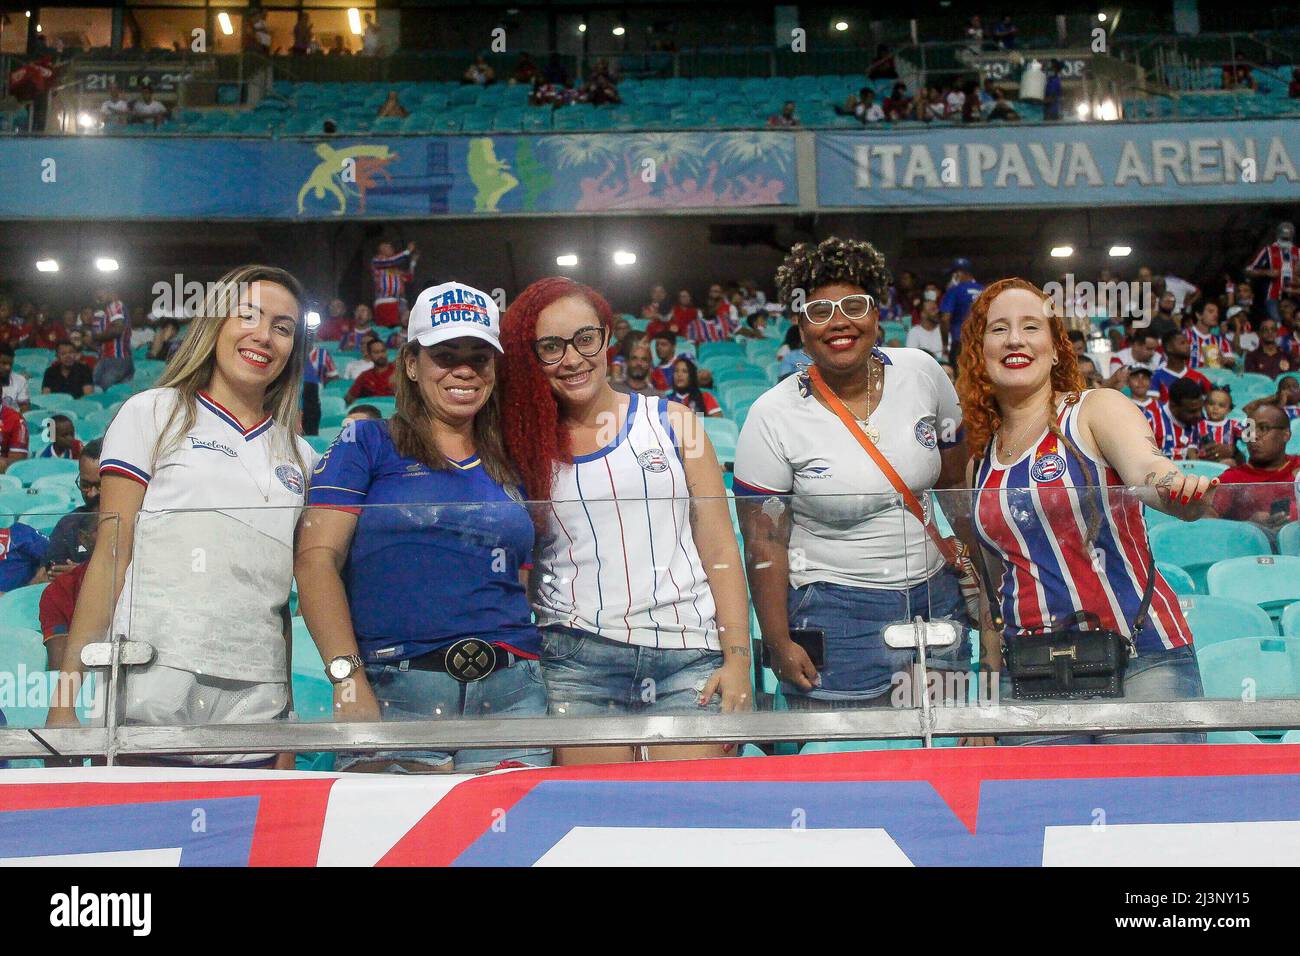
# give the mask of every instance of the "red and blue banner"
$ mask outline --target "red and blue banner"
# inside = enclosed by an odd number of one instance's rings
[[[476,777],[114,768],[0,771],[0,864],[145,864],[187,866],[422,865],[878,865],[953,866],[1293,864],[1300,844],[1300,745],[979,748],[899,751],[503,771]]]

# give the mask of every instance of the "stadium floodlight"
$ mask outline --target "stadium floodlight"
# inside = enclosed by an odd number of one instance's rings
[[[321,317],[319,312],[313,310],[306,313],[305,318],[306,325],[309,330],[314,330],[321,324]]]
[[[56,259],[48,258],[42,259],[36,261],[36,267],[39,272],[48,273],[54,273],[59,271],[59,265]]]
[[[31,17],[31,13],[30,9],[25,11],[25,15],[26,19]]]
[[[1086,102],[1081,102],[1076,105],[1076,115],[1081,120],[1087,120],[1091,111],[1090,105]]]
[[[350,30],[352,34],[358,36],[363,33],[360,12],[358,8],[353,7],[347,9],[347,16]]]
[[[613,27],[612,32],[614,36],[620,37],[624,35],[626,31],[624,27],[620,25]]]
[[[36,31],[38,34],[43,33],[43,29],[41,24],[38,23],[36,26]]]
[[[834,23],[834,28],[836,31],[843,32],[849,30],[849,24],[843,20],[839,20]]]
[[[88,112],[80,112],[77,117],[77,124],[84,129],[88,129],[93,128],[97,125],[97,121],[94,115]]]
[[[1112,245],[1109,249],[1108,253],[1110,257],[1119,258],[1126,257],[1130,255],[1132,251],[1131,247],[1127,245]]]
[[[1118,120],[1119,116],[1118,106],[1113,99],[1107,99],[1099,103],[1095,114],[1097,118],[1103,121],[1113,121]]]
[[[217,18],[219,27],[225,36],[230,36],[234,34],[233,25],[230,17],[227,12],[223,11],[218,14]]]
[[[585,33],[587,29],[587,25],[584,23],[580,23],[577,28],[579,33]]]
[[[1099,12],[1097,15],[1098,22],[1106,22],[1107,18],[1107,14],[1103,12]]]
[[[556,265],[562,267],[574,267],[578,265],[579,259],[577,254],[562,254],[556,257]]]
[[[616,250],[613,254],[613,261],[615,265],[624,266],[634,265],[637,260],[635,253],[625,250]]]
[[[101,272],[115,272],[119,270],[119,262],[115,258],[104,256],[99,256],[94,261],[96,269]]]
[[[1071,257],[1074,253],[1074,248],[1069,244],[1065,245],[1055,246],[1051,248],[1050,253],[1051,257],[1056,258],[1066,258]]]

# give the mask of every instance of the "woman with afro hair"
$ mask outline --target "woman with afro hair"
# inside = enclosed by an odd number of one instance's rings
[[[541,664],[550,713],[558,715],[701,713],[749,709],[752,700],[747,601],[738,545],[731,529],[722,470],[696,415],[684,406],[655,396],[617,393],[607,379],[605,350],[612,323],[611,307],[596,291],[565,278],[551,277],[532,283],[511,305],[503,318],[503,422],[507,449],[535,506],[538,539],[531,577],[533,606],[542,635]],[[557,749],[556,764],[626,762],[637,756],[628,745]],[[718,745],[649,747],[642,755],[654,759],[721,756],[731,748]]]
[[[962,641],[927,659],[937,669],[965,670],[969,665],[966,606],[957,577],[919,520],[899,505],[893,484],[840,416],[851,415],[864,439],[870,441],[921,502],[928,504],[930,489],[959,485],[965,460],[960,411],[953,385],[930,354],[916,348],[877,348],[879,306],[891,279],[881,255],[869,242],[829,238],[817,245],[796,244],[776,274],[779,295],[795,316],[809,364],[755,400],[739,436],[733,485],[745,545],[749,583],[762,635],[787,702],[796,710],[889,706],[896,675],[908,671],[916,652],[886,647],[882,632],[885,625],[921,618],[953,620],[963,627]],[[799,644],[790,638],[793,629],[804,631]]]

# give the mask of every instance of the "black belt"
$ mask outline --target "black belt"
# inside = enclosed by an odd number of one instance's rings
[[[513,654],[482,640],[471,638],[459,640],[447,647],[408,660],[408,667],[412,669],[447,673],[455,679],[465,683],[475,682],[488,676],[498,670],[510,667],[516,658]]]

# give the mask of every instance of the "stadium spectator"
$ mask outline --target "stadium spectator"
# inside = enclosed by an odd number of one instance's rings
[[[354,310],[353,319],[340,333],[338,339],[340,352],[363,352],[365,343],[368,338],[378,338],[378,331],[372,326],[373,316],[370,306],[358,304]]]
[[[27,425],[21,413],[8,405],[0,404],[0,473],[5,472],[13,462],[27,458],[29,454],[29,434]]]
[[[620,316],[614,320],[609,346],[607,350],[607,358],[612,364],[621,361],[624,348],[624,344],[633,331],[627,318]]]
[[[1002,49],[1011,50],[1016,49],[1018,30],[1009,14],[1003,17],[993,28],[992,34],[993,38]]]
[[[1245,315],[1243,307],[1239,305],[1232,305],[1227,308],[1224,318],[1226,333],[1234,351],[1238,355],[1245,355],[1256,348],[1259,343],[1259,336],[1254,330],[1253,325]]]
[[[945,352],[943,341],[943,333],[940,327],[939,304],[935,298],[928,297],[922,300],[918,321],[908,330],[905,347],[922,349],[938,359],[944,358]]]
[[[6,300],[0,299],[0,344],[5,344],[13,348],[25,347],[32,331],[30,324],[25,321],[20,313],[15,313],[10,302]]]
[[[511,78],[510,83],[531,86],[535,78],[540,76],[540,70],[528,52],[521,52],[518,57]]]
[[[415,243],[410,241],[402,252],[398,253],[391,242],[379,242],[376,255],[371,259],[371,272],[374,285],[374,297],[373,318],[376,325],[387,327],[398,326],[401,321],[400,302],[404,300],[407,284],[411,281],[418,256]]]
[[[801,122],[796,114],[796,105],[794,101],[786,101],[779,113],[771,115],[766,122],[769,127],[784,128],[792,128],[801,126]]]
[[[974,278],[971,261],[963,256],[952,261],[950,269],[951,283],[942,297],[939,307],[941,326],[951,361],[955,366],[960,348],[962,326],[972,304],[985,287]]]
[[[1280,321],[1279,302],[1286,295],[1300,293],[1300,285],[1297,281],[1297,251],[1294,244],[1295,228],[1291,222],[1280,222],[1276,229],[1275,241],[1261,248],[1246,269],[1248,279],[1265,278],[1269,279],[1265,297],[1265,306],[1268,316]]]
[[[94,392],[91,369],[78,360],[78,350],[71,341],[60,342],[56,351],[57,359],[43,374],[41,389],[42,394],[66,394],[78,399]]]
[[[149,345],[156,336],[155,317],[147,314],[142,306],[136,306],[130,310],[129,320],[131,331],[130,346],[134,354],[135,349]]]
[[[716,398],[710,393],[701,389],[696,364],[689,359],[680,357],[673,362],[671,389],[666,397],[682,404],[703,417],[722,417],[723,412]]]
[[[326,53],[330,56],[351,56],[352,52],[342,34],[338,34],[334,38],[333,42],[330,48]]]
[[[169,361],[181,345],[180,335],[180,323],[174,318],[164,318],[160,324],[147,350],[148,357],[152,360]]]
[[[1127,701],[1172,700],[1202,696],[1191,632],[1174,593],[1153,564],[1141,511],[1142,503],[1186,520],[1211,513],[1216,480],[1185,474],[1150,446],[1150,430],[1132,403],[1112,389],[1084,390],[1066,340],[1064,321],[1045,307],[1050,297],[1023,279],[1005,279],[988,286],[971,309],[958,377],[972,454],[967,480],[977,493],[973,527],[984,556],[997,558],[1003,569],[993,627],[985,626],[981,662],[1002,669],[1002,643],[1041,630],[1056,630],[1101,627],[1131,637],[1137,649],[1124,670],[1123,697]],[[1067,735],[1036,739],[1012,738],[1005,743],[1201,743],[1199,732],[1142,735]],[[1034,504],[1007,521],[1006,493]],[[1149,613],[1141,618],[1142,597],[1151,574],[1155,575]],[[1140,495],[1107,495],[1104,486],[1137,486]],[[1097,556],[1093,562],[1070,560],[1080,554]]]
[[[101,290],[96,297],[97,309],[94,313],[90,333],[91,339],[99,348],[99,357],[93,371],[93,383],[102,390],[133,377],[134,368],[130,346],[131,332],[123,303],[109,290]]]
[[[7,527],[0,528],[0,594],[31,584],[43,583],[46,579],[44,564],[48,546],[48,539],[38,531],[25,523],[15,521]]]
[[[56,577],[50,572],[51,583],[41,594],[38,605],[38,618],[48,660],[52,662],[62,661],[65,651],[67,634],[71,624],[88,564],[88,560],[70,567],[68,572]]]
[[[1291,81],[1288,86],[1288,97],[1292,99],[1300,99],[1300,68],[1293,68]]]
[[[802,346],[802,335],[799,323],[795,321],[787,330],[782,345],[777,351],[778,369],[778,379],[782,380],[809,363],[810,359]]]
[[[903,121],[910,118],[912,107],[912,99],[907,94],[907,85],[900,81],[893,85],[890,95],[883,103],[883,118],[888,121]]]
[[[1249,282],[1234,283],[1229,299],[1229,304],[1239,306],[1243,311],[1245,319],[1253,322],[1260,317],[1256,312],[1256,303],[1253,289]]]
[[[386,117],[405,118],[410,115],[408,110],[401,103],[396,90],[390,90],[387,95],[385,102],[381,105],[377,114],[378,117]]]
[[[616,73],[606,58],[598,58],[593,66],[588,79],[600,78],[612,84],[617,84],[618,80]]]
[[[672,365],[680,355],[677,346],[677,335],[670,331],[666,330],[658,333],[651,340],[654,352],[655,366],[651,374],[651,382],[659,392],[665,392],[669,388]]]
[[[1158,393],[1154,393],[1151,386],[1152,376],[1151,370],[1145,366],[1134,365],[1127,368],[1127,374],[1120,377],[1118,373],[1112,379],[1113,387],[1126,388],[1133,401],[1141,408],[1147,408],[1154,398],[1158,397]]]
[[[293,433],[302,373],[305,331],[300,312],[301,288],[290,274],[266,266],[244,266],[227,273],[210,290],[200,313],[213,319],[197,324],[154,388],[134,395],[119,409],[102,442],[100,512],[119,516],[116,522],[101,522],[66,643],[58,699],[51,703],[49,726],[77,727],[72,698],[83,681],[82,648],[129,619],[131,636],[156,648],[152,663],[131,670],[124,678],[123,715],[126,722],[183,725],[268,721],[283,715],[290,702],[287,650],[292,640],[287,613],[292,581],[294,532],[313,461],[311,448]],[[240,754],[213,756],[180,755],[162,762],[293,768],[293,754]],[[194,564],[194,547],[203,547],[203,573],[186,573]]]
[[[1260,340],[1258,347],[1246,355],[1244,368],[1247,373],[1263,374],[1275,378],[1285,372],[1290,371],[1295,367],[1295,360],[1289,352],[1281,348],[1278,342],[1279,332],[1279,323],[1271,318],[1265,318],[1260,322],[1258,335]]]
[[[1220,319],[1218,303],[1211,301],[1204,301],[1196,315],[1196,322],[1185,330],[1189,345],[1189,365],[1194,369],[1203,367],[1218,368],[1232,368],[1236,361],[1236,355],[1231,344],[1219,326]]]
[[[344,423],[369,420],[382,420],[383,416],[380,410],[374,406],[369,404],[358,404],[351,407],[344,419]]]
[[[1149,331],[1160,339],[1162,343],[1170,332],[1182,330],[1182,315],[1176,307],[1176,295],[1172,292],[1166,291],[1160,293],[1156,298],[1156,308],[1152,313],[1148,327]]]
[[[1001,89],[997,87],[993,94],[994,100],[987,113],[987,120],[994,121],[1018,122],[1022,118],[1014,108]]]
[[[1081,375],[1086,387],[1091,388],[1102,387],[1103,381],[1095,363],[1090,356],[1083,354],[1075,357]]]
[[[1163,455],[1173,461],[1199,458],[1198,436],[1204,416],[1204,405],[1208,393],[1195,382],[1186,378],[1175,380],[1169,387],[1167,400],[1158,400],[1144,411],[1154,437],[1155,445]]]
[[[1160,401],[1168,401],[1169,391],[1174,382],[1185,379],[1193,382],[1207,395],[1211,387],[1210,381],[1201,373],[1190,367],[1189,360],[1191,345],[1189,338],[1183,331],[1171,330],[1164,335],[1162,342],[1164,353],[1164,363],[1152,373],[1152,387],[1158,391]]]
[[[944,118],[948,120],[957,120],[961,118],[965,107],[966,95],[959,86],[955,85],[946,92],[943,98],[944,110]]]
[[[360,374],[345,394],[345,399],[349,404],[360,398],[377,397],[390,397],[396,394],[395,376],[397,371],[397,366],[389,360],[388,348],[383,342],[376,339],[369,342],[366,351],[367,358],[372,366]]]
[[[697,319],[687,329],[687,337],[697,345],[706,342],[728,341],[737,333],[740,324],[735,308],[723,297],[721,286],[716,283],[710,287],[708,300]]]
[[[98,517],[101,480],[99,469],[102,446],[102,439],[94,439],[81,447],[78,458],[78,486],[83,498],[83,504],[61,518],[52,531],[46,561],[50,579],[56,579],[62,574],[87,561],[94,547]],[[51,658],[51,662],[56,663],[62,658]]]
[[[875,91],[869,87],[863,87],[860,92],[858,101],[854,109],[853,115],[865,125],[882,122],[887,118],[884,108],[875,102]]]
[[[487,86],[495,81],[495,71],[486,61],[485,57],[481,54],[476,57],[475,61],[465,69],[461,82],[465,85],[472,85]]]
[[[652,368],[651,344],[642,338],[629,346],[624,366],[623,379],[611,385],[616,391],[626,394],[637,394],[645,396],[658,396],[663,392],[651,380]]]
[[[66,339],[66,331],[62,322],[55,320],[51,314],[42,309],[37,315],[31,341],[31,347],[53,350],[57,347],[58,343]]]
[[[596,106],[605,105],[616,105],[622,103],[621,96],[612,81],[605,74],[597,74],[589,78],[580,94],[580,100]]]
[[[1111,355],[1108,372],[1113,374],[1120,369],[1141,366],[1153,373],[1164,364],[1163,359],[1159,352],[1159,339],[1148,329],[1136,329],[1131,336],[1129,346]]]
[[[1230,467],[1219,477],[1222,484],[1215,501],[1215,507],[1221,517],[1252,522],[1274,535],[1283,524],[1296,519],[1296,503],[1292,488],[1300,469],[1300,455],[1288,455],[1285,449],[1291,433],[1289,418],[1276,395],[1253,400],[1244,408],[1249,424],[1245,430],[1248,455],[1246,463]]]
[[[1197,457],[1203,460],[1233,462],[1237,457],[1236,444],[1243,434],[1244,426],[1240,420],[1226,418],[1234,406],[1230,388],[1216,386],[1211,389],[1205,401],[1204,416],[1197,426],[1195,438],[1198,450]]]
[[[544,716],[547,702],[537,661],[541,640],[532,620],[525,583],[534,545],[534,528],[503,444],[496,384],[500,323],[492,296],[454,282],[421,291],[408,326],[408,345],[400,354],[396,410],[391,422],[357,422],[352,441],[335,443],[324,457],[309,494],[310,509],[300,533],[296,564],[301,608],[334,688],[335,719],[349,721]],[[487,771],[505,763],[548,766],[552,755],[546,748],[446,751],[431,749],[341,755],[335,769],[408,772]],[[441,507],[432,521],[427,504],[469,502],[470,508]]]
[[[308,54],[313,42],[313,25],[309,13],[304,10],[299,12],[293,31],[293,43],[291,49],[291,54],[300,56]]]
[[[6,343],[0,343],[0,403],[16,409],[23,414],[30,410],[30,396],[28,379],[21,374],[13,371],[15,356],[14,349]]]
[[[549,514],[543,513],[534,573],[543,584],[534,592],[534,608],[543,636],[541,660],[550,714],[574,715],[704,713],[722,711],[748,710],[752,703],[747,604],[739,554],[726,505],[723,474],[709,441],[687,408],[661,398],[617,394],[607,383],[602,351],[612,319],[609,305],[594,289],[554,276],[531,284],[512,303],[503,321],[505,364],[503,413],[507,447],[523,479],[529,501],[552,501]],[[616,746],[559,750],[560,763],[622,762],[633,758],[632,747]],[[720,756],[731,748],[719,745],[649,747],[651,759]],[[616,521],[620,500],[636,499],[645,516],[637,522]],[[621,570],[599,554],[623,554],[626,564]],[[621,426],[611,442],[610,424]]]
[[[1063,94],[1062,77],[1063,63],[1059,60],[1053,59],[1050,64],[1045,83],[1043,102],[1043,120],[1048,121],[1060,121],[1062,114]]]
[[[765,293],[759,287],[753,278],[741,279],[738,289],[741,299],[739,309],[742,315],[747,317],[761,310],[765,310],[768,304]]]
[[[320,341],[338,341],[344,333],[352,326],[348,317],[346,303],[340,298],[336,297],[329,302],[325,315],[316,331],[315,338]]]
[[[980,95],[978,81],[972,79],[963,84],[962,91],[961,119],[963,123],[979,122],[982,118]]]
[[[888,706],[894,674],[910,666],[915,654],[886,648],[881,631],[888,624],[919,616],[966,621],[966,606],[957,580],[939,548],[926,549],[927,557],[908,562],[899,557],[929,539],[911,510],[895,506],[896,489],[905,482],[910,494],[928,497],[930,489],[959,484],[965,452],[956,393],[932,356],[917,350],[875,348],[878,315],[874,304],[890,282],[884,259],[870,243],[829,237],[817,245],[795,244],[776,274],[781,302],[793,302],[796,289],[806,290],[806,300],[796,316],[812,366],[761,395],[750,408],[737,444],[733,489],[744,540],[749,584],[762,635],[791,709]],[[966,667],[970,642],[928,655],[932,668]],[[822,631],[823,667],[816,666],[806,648],[790,638],[792,629]]]
[[[653,338],[663,331],[671,331],[675,336],[687,337],[692,324],[703,316],[702,311],[694,305],[691,294],[687,289],[681,289],[678,294],[678,300],[666,318],[659,323],[652,322],[645,330],[648,337]]]
[[[65,414],[57,413],[49,416],[45,427],[52,430],[51,441],[39,454],[38,458],[56,458],[70,460],[78,459],[84,444],[76,438],[74,421]]]
[[[107,127],[118,127],[125,126],[130,120],[132,109],[130,102],[117,84],[113,83],[110,88],[108,97],[100,104],[100,112],[103,123]]]
[[[317,344],[309,350],[304,369],[302,405],[302,429],[304,435],[318,435],[321,415],[320,390],[339,375],[337,368],[330,351]]]
[[[132,117],[134,121],[142,123],[151,123],[156,127],[169,117],[169,109],[165,104],[154,98],[152,87],[146,86],[141,89],[141,97],[132,104]]]
[[[941,120],[945,118],[945,104],[943,96],[936,87],[931,86],[923,88],[915,100],[913,106],[912,118],[922,122],[930,122],[934,120]]]
[[[885,79],[898,79],[898,74],[894,55],[888,44],[880,43],[877,47],[874,58],[867,71],[867,77],[872,80]]]
[[[649,302],[642,308],[642,317],[654,320],[667,318],[672,312],[672,308],[668,305],[666,289],[662,284],[656,284],[651,289]],[[646,311],[652,311],[653,315]]]
[[[379,56],[383,49],[381,32],[371,13],[365,13],[364,18],[363,37],[361,55],[366,56]]]
[[[252,6],[244,16],[244,41],[243,48],[247,51],[257,52],[269,56],[272,51],[272,36],[263,10]]]

